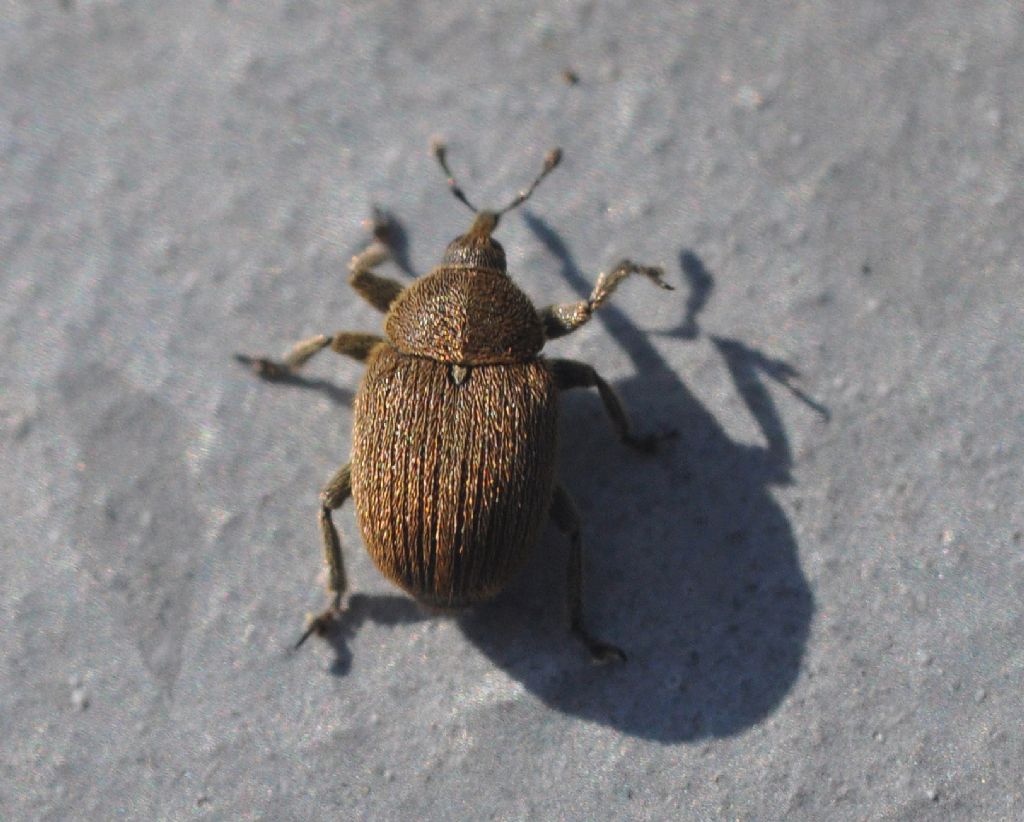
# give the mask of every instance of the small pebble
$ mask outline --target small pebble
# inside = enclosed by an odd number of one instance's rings
[[[974,700],[977,705],[984,701],[987,696],[987,692],[984,688],[980,688],[975,691],[974,696]]]
[[[80,686],[73,688],[71,695],[71,703],[74,708],[79,711],[85,711],[89,706],[89,697],[84,687]]]
[[[758,90],[750,86],[743,85],[739,88],[735,94],[734,101],[737,106],[749,110],[753,110],[761,108],[765,103],[765,98]]]

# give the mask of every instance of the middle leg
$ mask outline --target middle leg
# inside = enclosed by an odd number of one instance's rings
[[[588,364],[570,359],[552,359],[547,362],[553,374],[557,388],[561,390],[585,387],[597,387],[603,404],[621,441],[625,444],[641,452],[650,453],[655,451],[658,442],[663,436],[651,435],[640,436],[633,433],[623,404],[611,385],[598,375],[595,369]]]
[[[280,379],[292,375],[318,353],[329,347],[337,353],[348,356],[360,362],[366,362],[373,347],[385,340],[378,335],[356,332],[339,332],[333,335],[318,335],[299,342],[279,361],[242,354],[235,354],[236,360],[250,367],[261,377],[269,380]]]

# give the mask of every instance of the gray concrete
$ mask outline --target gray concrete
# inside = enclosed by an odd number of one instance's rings
[[[0,449],[0,622],[0,816],[4,819],[859,819],[1014,820],[1024,818],[1024,591],[1022,461],[1024,15],[1014,2],[558,3],[147,2],[0,2]],[[440,134],[471,198],[498,205],[532,177],[546,148],[562,145],[566,159],[528,206],[500,227],[515,278],[539,303],[578,298],[621,255],[665,265],[674,294],[630,281],[593,324],[549,349],[592,362],[618,387],[644,430],[678,429],[680,437],[647,460],[617,445],[595,397],[579,391],[564,403],[562,472],[585,517],[593,628],[631,654],[626,666],[592,669],[563,626],[564,539],[549,527],[528,572],[499,602],[463,617],[428,617],[387,585],[365,555],[350,507],[338,515],[352,581],[351,632],[290,654],[305,612],[322,607],[315,493],[348,453],[357,365],[324,353],[299,386],[261,384],[230,359],[233,351],[279,353],[298,337],[341,329],[377,331],[381,319],[344,284],[372,203],[393,211],[406,231],[408,267],[424,272],[468,222],[425,149]]]

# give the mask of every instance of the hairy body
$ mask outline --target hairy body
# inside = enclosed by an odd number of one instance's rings
[[[557,430],[557,401],[554,381],[541,359],[514,364],[472,367],[461,383],[454,382],[449,364],[402,353],[386,342],[374,350],[356,400],[352,460],[352,492],[366,548],[383,574],[422,602],[439,607],[459,607],[485,600],[499,592],[524,564],[550,511],[554,483]]]

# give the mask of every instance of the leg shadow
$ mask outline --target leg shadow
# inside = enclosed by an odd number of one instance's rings
[[[286,386],[319,392],[338,405],[352,407],[355,395],[354,391],[337,385],[330,381],[314,377],[308,377],[300,373],[290,373],[269,377],[255,375],[249,363],[250,357],[236,354],[234,359],[251,373],[263,382],[275,386]]]
[[[373,595],[354,593],[348,597],[345,613],[339,624],[335,626],[324,639],[331,645],[335,655],[330,671],[333,675],[344,676],[349,672],[352,660],[352,653],[348,646],[349,640],[357,633],[361,626],[368,622],[390,626],[415,623],[430,618],[430,614],[409,597],[398,595]]]

